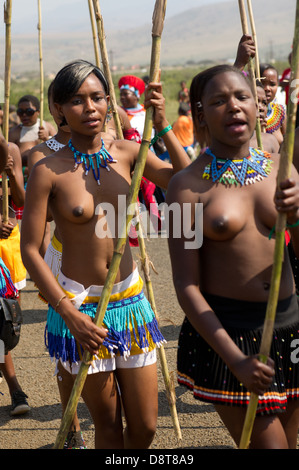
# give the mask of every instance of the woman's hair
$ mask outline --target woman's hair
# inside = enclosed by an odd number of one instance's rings
[[[76,93],[88,76],[92,73],[99,79],[103,86],[106,95],[109,95],[109,85],[102,71],[98,67],[87,61],[83,60],[75,60],[63,67],[57,74],[53,82],[51,91],[53,99],[53,101],[59,104],[64,104],[72,98]]]
[[[260,64],[260,76],[264,76],[263,75],[266,70],[272,70],[276,72],[276,73],[278,77],[278,72],[276,68],[272,65],[267,63],[264,63]]]
[[[234,66],[225,64],[212,67],[205,70],[196,75],[193,79],[190,88],[190,98],[192,118],[193,119],[195,135],[198,141],[202,145],[208,145],[208,140],[209,140],[207,127],[200,127],[199,114],[202,109],[202,101],[205,89],[207,84],[216,76],[223,73],[230,72],[236,73],[238,75],[245,81],[250,88],[253,94],[254,94],[253,88],[251,83],[248,79],[244,73]]]

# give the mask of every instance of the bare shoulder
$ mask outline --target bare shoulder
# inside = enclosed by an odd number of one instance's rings
[[[107,150],[111,155],[115,159],[122,158],[122,161],[126,160],[131,166],[135,161],[138,155],[140,148],[140,144],[134,141],[130,141],[125,139],[117,140],[113,139],[109,140],[110,139],[104,139],[104,143]]]
[[[62,149],[58,151],[49,155],[44,155],[43,158],[39,159],[34,166],[34,167],[35,172],[52,172],[57,170],[60,169],[62,170],[63,166],[68,162],[70,167],[70,163],[72,163],[73,164],[67,156],[64,150],[65,149]]]
[[[203,161],[199,158],[198,158],[188,166],[182,170],[176,173],[171,179],[168,186],[167,191],[167,198],[168,202],[173,202],[176,200],[184,202],[185,200],[192,201],[192,200],[197,201],[199,197],[200,181],[203,171],[205,165]]]
[[[44,142],[35,146],[31,149],[29,151],[27,158],[28,168],[30,174],[32,168],[37,162],[53,153],[48,147],[45,142]]]
[[[21,156],[20,150],[18,146],[18,145],[13,142],[8,141],[8,148],[9,152],[12,156],[16,156],[16,159],[19,155],[21,159]]]
[[[21,125],[17,125],[9,129],[9,141],[13,142],[13,143],[17,141],[19,138],[21,130]]]

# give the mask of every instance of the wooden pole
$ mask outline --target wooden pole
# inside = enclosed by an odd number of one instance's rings
[[[260,68],[259,55],[257,37],[253,12],[251,0],[247,0],[247,4],[249,17],[251,26],[252,35],[255,45],[255,49],[256,49],[254,61],[255,61],[255,74],[256,78],[260,80]]]
[[[44,80],[43,61],[42,40],[42,30],[41,9],[41,4],[40,0],[38,0],[38,28],[37,26],[38,32],[39,54],[40,76],[40,124],[41,128],[43,126],[44,116]]]
[[[5,78],[4,82],[5,94],[4,108],[3,125],[3,134],[6,141],[8,143],[9,123],[9,110],[10,94],[11,72],[11,27],[12,5],[12,0],[7,0],[4,4],[4,20],[6,27],[5,55]],[[9,217],[8,194],[8,185],[7,174],[4,170],[2,173],[2,199],[3,223],[8,223]]]
[[[169,403],[172,418],[176,435],[179,441],[183,438],[182,437],[177,414],[175,394],[172,385],[169,372],[164,348],[162,344],[158,349],[159,356],[161,363],[161,367],[165,385],[167,398]],[[147,287],[148,298],[156,317],[157,317],[157,313],[153,290],[149,272],[150,262],[146,250],[142,228],[137,208],[137,213],[136,217],[137,221],[136,230],[138,234],[138,239],[141,256],[141,262],[145,278],[146,287]],[[102,58],[104,73],[109,83],[110,90],[115,88],[114,86],[111,74],[105,41],[103,22],[102,18],[100,22],[101,26],[98,31],[99,37],[99,41],[101,45],[101,50],[104,55]],[[110,101],[114,116],[118,116],[117,105],[115,94],[110,92]],[[115,123],[117,138],[122,140],[123,134],[119,118]],[[101,15],[100,13],[99,0],[94,1],[95,9],[95,13],[99,18]]]
[[[98,38],[100,46],[101,55],[103,67],[104,71],[108,74],[106,77],[109,83],[113,84],[110,88],[110,98],[112,113],[118,135],[118,138],[123,138],[121,128],[121,124],[119,116],[117,109],[115,92],[112,79],[109,64],[108,55],[105,38],[103,19],[100,8],[99,1],[97,0],[93,0],[94,11],[96,20],[98,34]]]
[[[242,26],[243,34],[248,34],[248,27],[245,7],[244,2],[243,0],[238,0],[239,2],[239,6],[241,22]],[[258,102],[256,86],[254,66],[251,58],[250,57],[248,66],[249,70],[250,80],[251,80],[254,92],[255,100],[258,107]],[[261,133],[261,128],[260,121],[258,118],[256,121],[256,134],[258,146],[260,149],[264,149],[263,148]],[[257,51],[257,44],[255,44],[255,47]]]
[[[128,228],[131,223],[133,215],[128,211],[126,211],[126,219],[116,244],[110,266],[99,303],[97,309],[94,321],[96,325],[100,326],[102,325],[106,310],[125,247],[128,234]],[[85,382],[89,365],[92,360],[92,355],[85,350],[79,371],[76,377],[73,389],[66,409],[63,417],[54,448],[62,448],[68,431],[77,407],[77,404]],[[151,138],[152,126],[152,109],[147,109],[146,113],[143,137],[135,167],[127,203],[127,208],[132,204],[136,204],[140,184],[144,169]],[[161,43],[161,37],[163,29],[166,5],[166,0],[156,0],[153,17],[152,40],[152,45],[150,75],[152,81],[157,80],[159,72]]]
[[[282,213],[278,213],[275,228],[275,249],[270,290],[265,319],[259,358],[265,364],[269,355],[272,341],[280,284],[285,242],[286,215]],[[294,147],[295,125],[297,105],[297,101],[294,97],[297,93],[299,89],[299,85],[296,84],[299,78],[299,0],[297,0],[295,28],[293,46],[293,56],[291,68],[290,95],[288,106],[287,128],[284,142],[282,148],[278,173],[277,184],[285,180],[290,177]],[[247,410],[239,447],[242,449],[248,448],[254,423],[258,401],[258,396],[251,392],[250,401]]]
[[[95,20],[94,11],[92,0],[88,0],[89,9],[91,25],[92,29],[92,35],[94,48],[95,58],[95,62],[98,68],[99,67],[100,69],[100,60],[99,47],[97,37],[96,24]]]

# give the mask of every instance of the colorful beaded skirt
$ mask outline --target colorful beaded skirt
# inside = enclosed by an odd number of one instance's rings
[[[195,330],[186,317],[180,332],[177,362],[178,372],[178,383],[193,391],[194,398],[217,405],[247,406],[250,399],[250,393],[231,372],[223,361]],[[269,389],[264,395],[259,397],[257,413],[261,415],[285,411],[288,399],[299,399],[299,365],[291,361],[292,341],[299,338],[299,320],[297,297],[293,296],[278,303],[275,326],[270,355],[275,362],[275,377]],[[259,354],[266,306],[265,302],[244,302],[211,295],[204,295],[209,304],[216,314],[230,336],[240,349],[247,355]],[[244,326],[240,328],[240,319],[244,319]]]
[[[125,357],[151,351],[157,346],[161,345],[165,340],[160,331],[153,311],[143,291],[143,282],[138,274],[126,289],[111,295],[104,317],[103,324],[108,330],[108,335],[99,349],[96,359],[106,359],[119,355]],[[82,359],[83,350],[72,335],[62,317],[49,305],[45,335],[45,343],[51,357],[66,362],[77,364]],[[78,309],[82,312],[94,319],[100,297],[96,297],[90,292]],[[61,286],[71,299],[75,298],[74,294]],[[94,292],[97,286],[92,286]]]

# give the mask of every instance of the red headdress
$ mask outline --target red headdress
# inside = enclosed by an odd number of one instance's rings
[[[120,90],[125,89],[127,89],[134,92],[138,98],[141,96],[145,89],[145,85],[143,80],[140,78],[132,75],[128,75],[120,78],[119,83],[118,81],[118,86]]]

